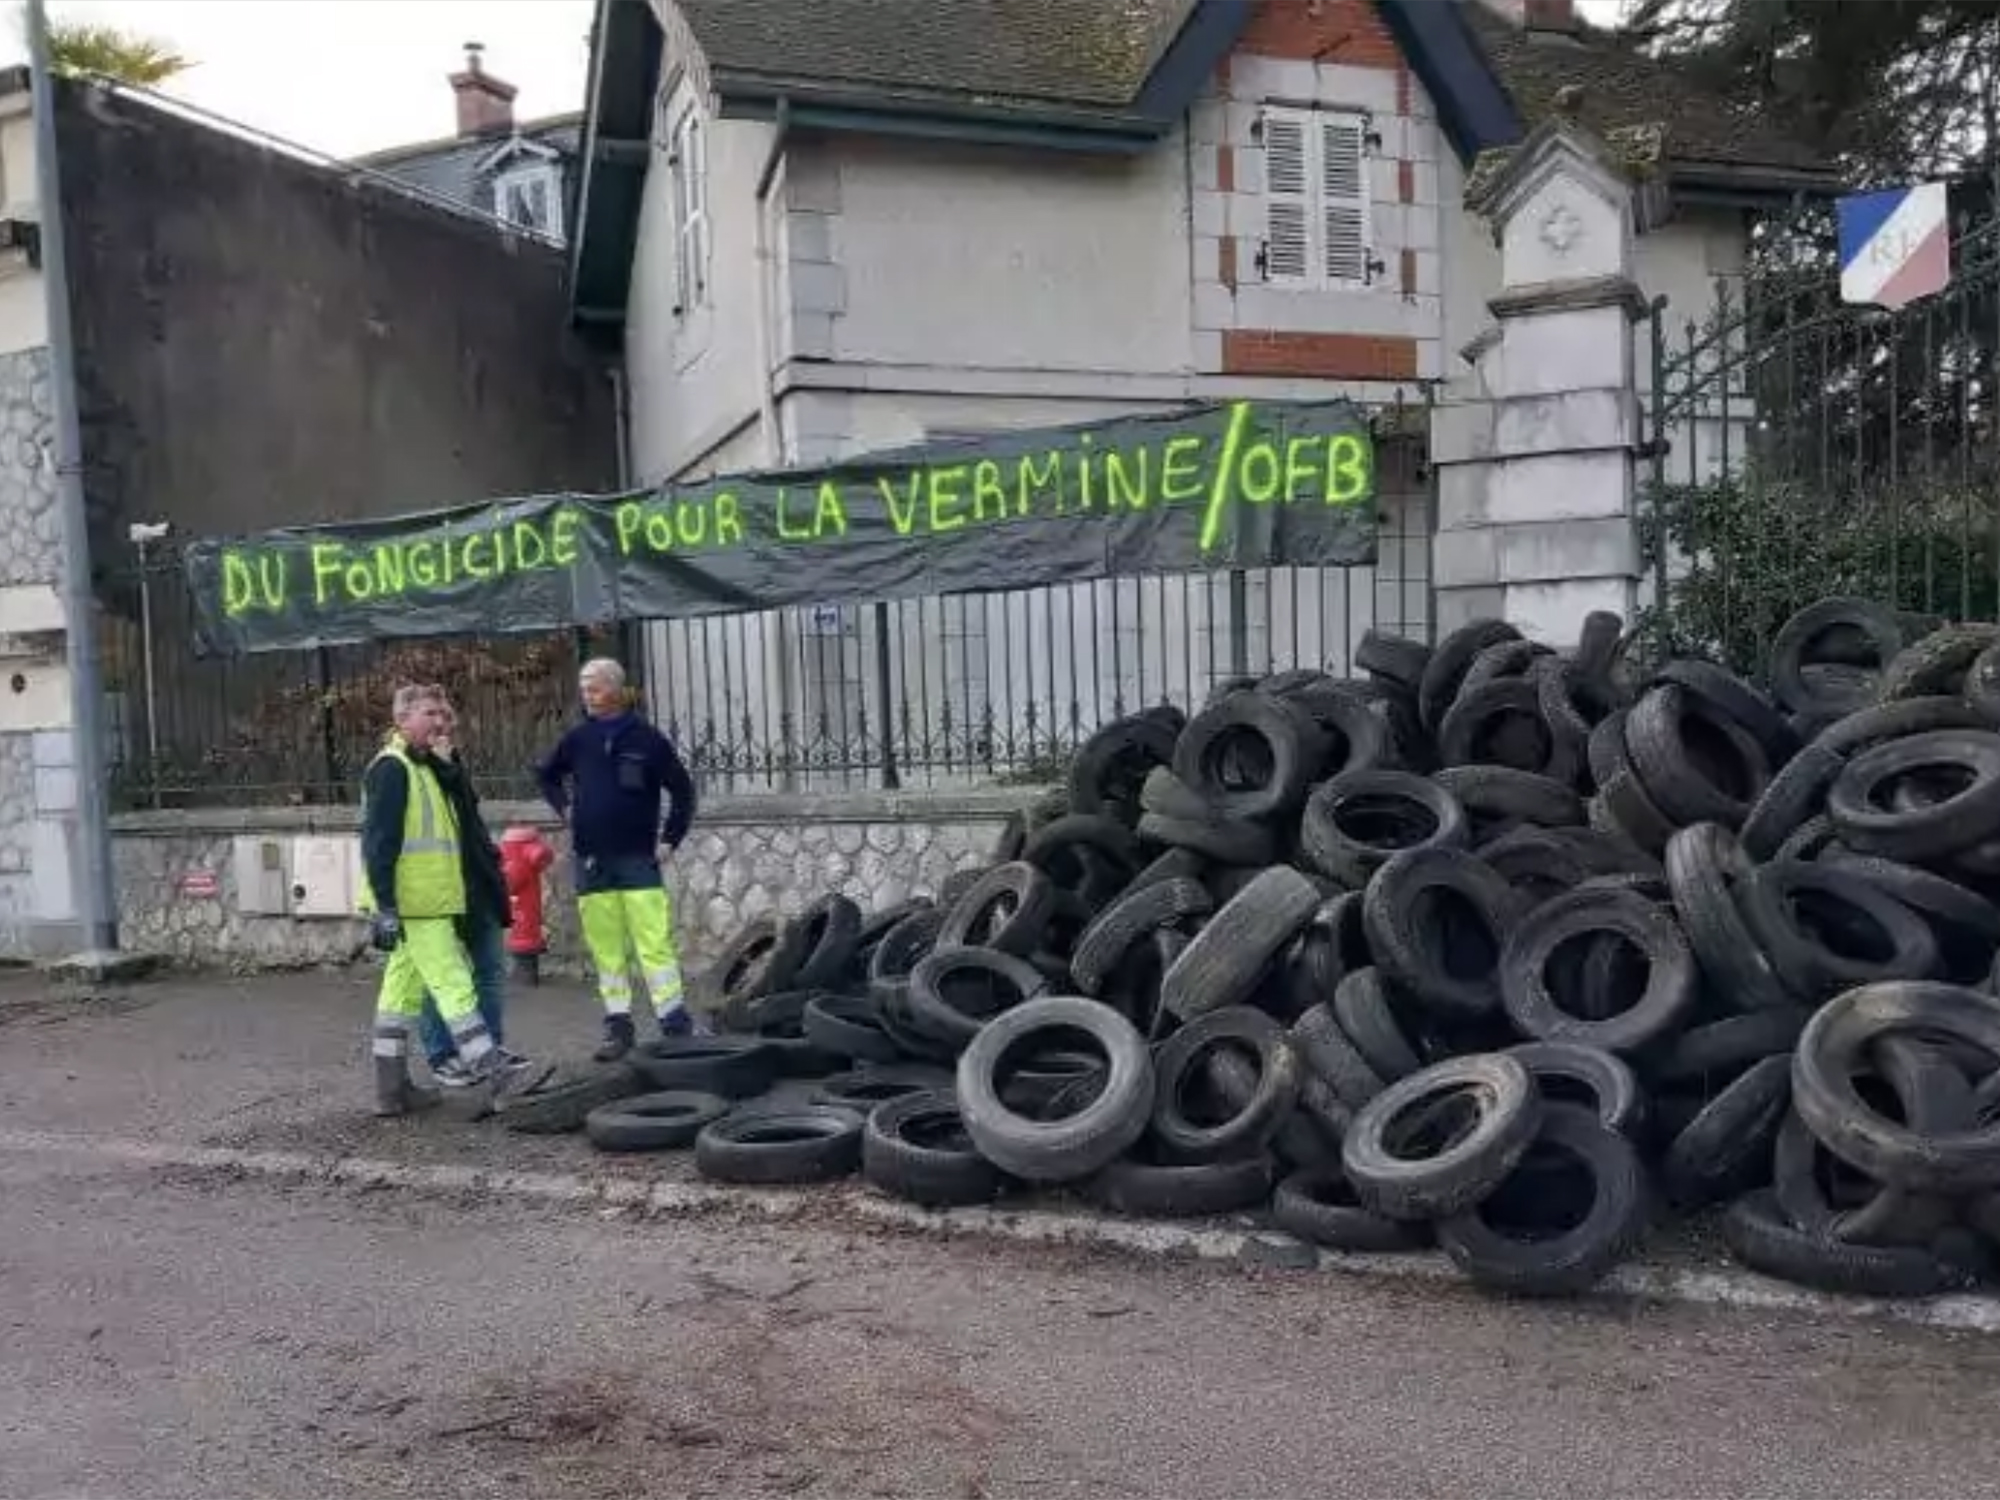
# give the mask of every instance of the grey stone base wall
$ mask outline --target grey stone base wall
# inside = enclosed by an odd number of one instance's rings
[[[684,962],[693,970],[711,961],[744,923],[771,910],[792,916],[823,895],[838,890],[871,911],[917,896],[933,896],[949,873],[987,863],[1006,814],[1032,801],[1033,789],[935,794],[861,793],[799,797],[771,795],[714,799],[703,808],[692,834],[665,871]],[[360,920],[246,915],[239,910],[233,865],[234,840],[241,835],[355,834],[354,810],[273,808],[121,815],[113,825],[122,946],[188,965],[255,969],[344,964],[366,957],[365,926]],[[576,919],[565,834],[539,805],[488,803],[485,812],[495,836],[514,823],[538,826],[559,852],[544,885],[549,944],[542,972],[582,977],[587,971]],[[217,883],[215,895],[204,894],[201,880],[211,875]]]

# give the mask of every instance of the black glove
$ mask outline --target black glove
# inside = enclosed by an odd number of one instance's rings
[[[403,928],[398,914],[391,910],[382,910],[375,914],[371,923],[371,940],[374,947],[383,952],[392,952],[403,940]]]

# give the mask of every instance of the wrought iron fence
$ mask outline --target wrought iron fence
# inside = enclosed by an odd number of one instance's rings
[[[161,808],[350,801],[387,724],[390,698],[399,681],[438,681],[454,696],[464,742],[488,797],[532,794],[532,765],[575,714],[576,670],[590,654],[616,654],[634,670],[649,710],[676,738],[705,788],[713,791],[1034,781],[1055,776],[1078,744],[1103,722],[1150,702],[1198,703],[1218,679],[1309,665],[1344,671],[1363,632],[1374,626],[1427,638],[1432,617],[1429,562],[1433,511],[1425,409],[1411,404],[1376,414],[1381,544],[1375,567],[1289,569],[1122,579],[1055,588],[651,622],[543,637],[421,640],[293,654],[201,660],[191,650],[193,614],[177,558],[157,551],[100,586],[100,636],[116,746],[114,789],[120,806]]]
[[[1954,221],[1953,281],[1939,294],[1894,311],[1840,303],[1836,232],[1828,205],[1802,205],[1755,228],[1745,275],[1716,282],[1711,306],[1691,314],[1662,300],[1653,307],[1649,433],[1653,480],[1641,515],[1650,589],[1642,630],[1655,646],[1710,651],[1742,670],[1756,671],[1778,626],[1802,605],[1831,594],[1859,594],[1903,609],[1961,619],[2000,619],[2000,233],[1984,184],[1968,194],[1982,210]]]

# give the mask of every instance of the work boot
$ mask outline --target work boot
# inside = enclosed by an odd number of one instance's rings
[[[621,1060],[633,1049],[636,1039],[634,1024],[631,1017],[627,1015],[607,1015],[604,1024],[604,1039],[593,1054],[594,1059],[601,1063],[613,1063]]]
[[[685,1005],[675,1004],[659,1012],[657,1017],[660,1036],[664,1038],[692,1035],[695,1031],[694,1021]]]
[[[398,1117],[427,1110],[439,1102],[438,1091],[417,1086],[410,1078],[407,1059],[403,1057],[376,1057],[374,1061],[375,1091],[375,1115],[386,1118]]]
[[[538,1064],[493,1047],[481,1055],[477,1061],[464,1064],[476,1087],[489,1089],[492,1100],[497,1103],[509,1096],[526,1092],[545,1080],[553,1070],[553,1064]]]

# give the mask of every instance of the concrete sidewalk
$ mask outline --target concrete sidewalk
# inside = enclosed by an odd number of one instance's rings
[[[1104,1215],[1060,1193],[939,1215],[886,1199],[857,1183],[815,1189],[754,1192],[704,1183],[686,1152],[622,1156],[599,1154],[580,1136],[528,1136],[432,1114],[408,1120],[378,1120],[370,1113],[364,1051],[373,992],[372,976],[359,970],[258,977],[174,978],[135,986],[109,1000],[79,1002],[26,973],[0,978],[0,1153],[97,1157],[110,1163],[395,1188],[422,1194],[530,1201],[547,1206],[612,1206],[659,1215],[723,1213],[1039,1243],[1062,1242],[1161,1256],[1293,1265],[1300,1250],[1247,1216],[1198,1224],[1143,1223]],[[1823,1295],[1751,1274],[1727,1259],[1702,1232],[1657,1233],[1644,1258],[1622,1268],[1604,1288],[1605,1294],[1851,1318],[1883,1317],[1946,1329],[2000,1332],[2000,1297],[1969,1295],[1882,1304]],[[596,1005],[582,986],[517,987],[510,996],[509,1044],[538,1057],[581,1063],[598,1037]],[[1318,1255],[1326,1269],[1431,1283],[1459,1279],[1441,1256],[1347,1257]]]

